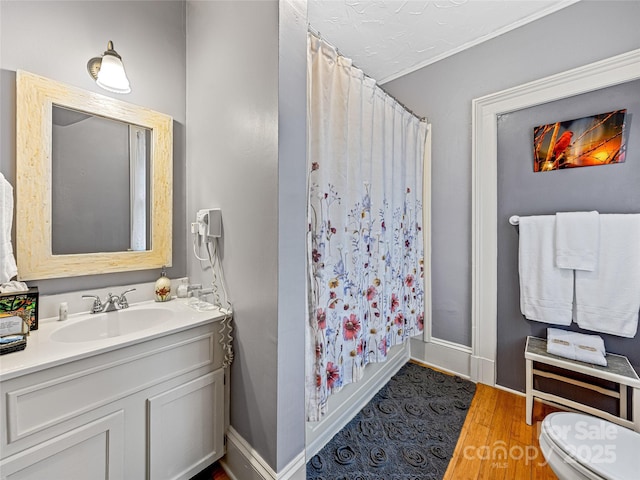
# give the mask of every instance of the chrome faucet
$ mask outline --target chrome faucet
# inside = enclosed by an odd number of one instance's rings
[[[119,309],[125,309],[129,307],[128,300],[125,295],[131,292],[137,290],[134,288],[130,288],[132,289],[125,290],[118,298]]]
[[[83,295],[82,298],[93,298],[94,300],[90,313],[94,314],[97,313],[105,313],[128,308],[129,306],[126,294],[137,289],[133,288],[125,291],[119,296],[108,293],[105,300],[101,301],[98,295]]]

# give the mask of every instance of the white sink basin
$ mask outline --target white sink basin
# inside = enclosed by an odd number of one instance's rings
[[[154,327],[171,319],[173,315],[171,311],[159,308],[144,308],[142,309],[130,309],[98,314],[90,314],[85,318],[66,325],[53,332],[50,337],[52,341],[70,343],[94,341],[127,335]]]

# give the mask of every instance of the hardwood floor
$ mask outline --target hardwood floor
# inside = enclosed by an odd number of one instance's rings
[[[205,470],[194,477],[189,480],[231,480],[226,473],[222,468],[218,462],[217,462]]]
[[[525,398],[508,392],[484,385],[478,383],[475,395],[451,461],[443,480],[479,480],[490,479],[521,480],[558,479],[547,465],[538,444],[538,438],[540,423],[547,414],[558,410],[538,402],[534,402],[533,425],[529,427],[525,421]]]
[[[538,402],[534,403],[533,426],[527,426],[525,420],[525,398],[508,392],[484,385],[479,383],[455,450],[443,480],[553,480],[558,479],[546,464],[538,445],[539,424],[547,414],[558,410]],[[211,480],[231,480],[217,463],[213,468]]]
[[[211,479],[214,480],[230,480],[229,478],[222,468],[220,467],[218,463],[216,463],[213,471]]]

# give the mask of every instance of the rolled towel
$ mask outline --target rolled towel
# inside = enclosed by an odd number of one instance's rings
[[[547,353],[596,365],[607,366],[606,353],[603,339],[597,335],[588,335],[575,332],[552,328],[547,328]]]

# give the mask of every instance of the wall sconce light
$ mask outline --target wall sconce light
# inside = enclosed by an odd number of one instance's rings
[[[113,48],[113,41],[108,41],[107,51],[100,57],[91,58],[87,64],[88,72],[100,87],[111,92],[125,94],[131,92],[130,84],[125,72],[121,57]]]

